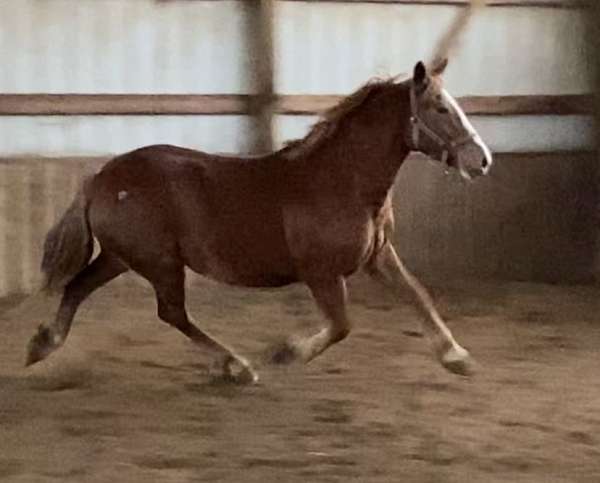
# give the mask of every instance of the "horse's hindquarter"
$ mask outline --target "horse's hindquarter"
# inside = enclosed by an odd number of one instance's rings
[[[281,285],[295,280],[295,275],[284,239],[279,206],[273,185],[277,180],[264,174],[258,160],[227,159],[171,146],[150,146],[113,159],[94,177],[88,190],[90,223],[94,234],[104,249],[111,251],[136,271],[141,266],[155,265],[179,258],[194,271],[226,283],[254,286]]]
[[[173,259],[177,254],[177,239],[171,222],[173,218],[173,206],[165,176],[165,167],[159,167],[154,157],[148,157],[144,151],[138,152],[134,151],[113,159],[86,183],[86,197],[88,201],[88,218],[93,235],[100,243],[102,249],[111,252],[136,271],[148,266],[147,261],[154,260],[157,265]]]

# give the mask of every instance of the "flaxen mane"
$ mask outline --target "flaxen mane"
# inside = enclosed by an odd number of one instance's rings
[[[337,131],[343,119],[364,103],[374,92],[378,92],[383,88],[392,84],[397,81],[397,77],[387,79],[375,78],[370,80],[356,91],[343,99],[339,103],[325,111],[321,116],[320,120],[313,126],[305,137],[287,142],[281,152],[284,157],[290,159],[294,159],[308,154],[312,152],[333,136]]]

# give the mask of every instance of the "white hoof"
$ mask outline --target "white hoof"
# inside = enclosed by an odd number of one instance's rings
[[[259,379],[258,374],[253,370],[248,362],[242,358],[234,358],[228,355],[225,359],[218,360],[211,369],[210,376],[213,382],[225,382],[237,384],[248,385],[256,384]]]
[[[235,376],[235,382],[239,384],[248,385],[253,385],[258,383],[259,377],[257,373],[249,367],[246,367],[240,372]]]
[[[457,344],[455,344],[444,353],[442,355],[440,359],[441,364],[449,371],[453,373],[465,376],[471,376],[475,371],[474,362],[468,351]]]
[[[311,348],[309,339],[296,336],[291,336],[285,341],[276,345],[269,350],[268,357],[271,363],[278,364],[290,364],[298,362],[306,363],[310,360]]]

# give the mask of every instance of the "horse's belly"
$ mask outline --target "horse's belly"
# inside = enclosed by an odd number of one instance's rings
[[[203,240],[197,243],[187,244],[188,248],[182,250],[186,264],[194,271],[218,281],[230,284],[254,287],[274,287],[286,285],[297,281],[296,271],[285,245],[276,240],[276,235],[266,236],[256,239],[248,240],[234,234],[228,234],[228,236],[216,237],[205,236]]]
[[[255,262],[248,264],[242,264],[238,260],[233,261],[216,258],[212,258],[209,260],[205,260],[200,264],[189,264],[190,268],[194,271],[207,277],[226,284],[251,287],[280,287],[299,281],[293,270],[288,270],[266,264],[260,266]]]

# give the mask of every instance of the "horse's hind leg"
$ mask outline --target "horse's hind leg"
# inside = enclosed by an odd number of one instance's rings
[[[190,319],[185,308],[184,266],[171,266],[155,277],[150,280],[156,292],[159,318],[177,329],[198,345],[213,352],[216,361],[215,366],[222,376],[233,381],[241,383],[254,383],[259,379],[248,362],[211,336],[197,327]]]
[[[105,252],[101,252],[98,256],[68,283],[64,290],[60,305],[53,323],[40,325],[37,334],[33,336],[29,343],[26,365],[30,365],[43,359],[63,344],[69,332],[75,314],[80,304],[95,290],[129,269],[116,258]]]

